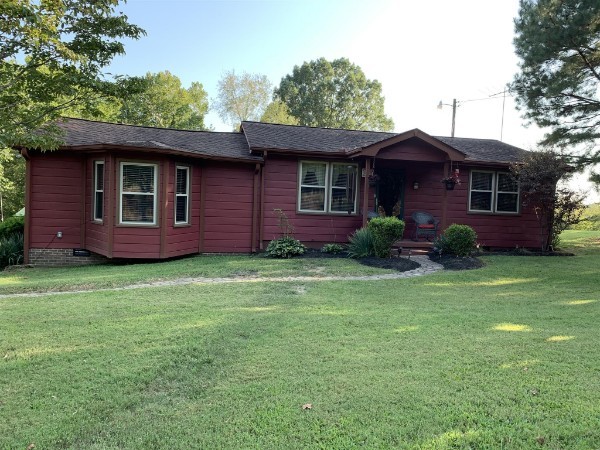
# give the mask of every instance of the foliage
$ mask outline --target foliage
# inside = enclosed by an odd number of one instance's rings
[[[0,117],[0,148],[18,145],[48,149],[55,149],[61,141],[60,129],[50,122],[59,117],[64,109],[78,104],[86,110],[97,96],[120,97],[137,87],[139,79],[118,77],[109,80],[103,71],[116,55],[124,54],[122,39],[137,39],[145,34],[142,29],[129,23],[127,16],[116,12],[120,0],[106,0],[87,2],[72,0],[50,1],[18,0],[3,0],[0,4]]]
[[[129,124],[169,128],[175,128],[197,130],[205,130],[204,117],[208,111],[208,96],[201,83],[194,81],[188,89],[182,87],[180,79],[168,71],[153,74],[149,72],[145,75],[146,89],[142,92],[127,97],[123,102],[120,117],[121,121]]]
[[[559,182],[568,180],[571,175],[572,171],[565,157],[552,150],[530,152],[522,163],[512,164],[511,169],[513,176],[519,183],[522,201],[524,205],[532,208],[535,212],[539,223],[540,243],[542,251],[548,250],[550,246],[556,246],[561,232],[572,224],[577,223],[583,210],[583,195],[574,192],[564,187],[558,187]]]
[[[367,79],[361,68],[345,58],[328,61],[323,57],[294,67],[292,74],[284,76],[275,92],[276,97],[288,106],[291,115],[299,120],[300,125],[322,127],[333,127],[366,130],[389,131],[394,127],[393,120],[385,115],[381,84],[376,80]]]
[[[213,100],[215,109],[223,121],[230,123],[235,130],[242,121],[251,120],[258,121],[265,111],[272,95],[272,85],[265,75],[244,73],[236,76],[235,71],[231,70],[223,74],[221,79],[218,84],[218,91],[217,98]]]
[[[294,256],[300,255],[305,253],[306,247],[299,241],[290,236],[286,236],[284,237],[270,241],[267,247],[266,252],[269,256],[277,258],[290,258]]]
[[[374,256],[374,239],[372,231],[368,228],[364,227],[357,230],[351,235],[349,237],[349,243],[347,247],[348,255],[353,258],[360,258]]]
[[[0,238],[7,238],[15,234],[23,234],[24,228],[25,216],[11,216],[4,221],[0,223]]]
[[[277,99],[269,103],[260,119],[261,122],[270,123],[292,125],[298,125],[299,123],[298,119],[294,117],[290,114],[289,109],[281,100]]]
[[[22,233],[14,233],[5,237],[0,237],[0,269],[7,266],[19,264],[23,261],[24,241]]]
[[[370,220],[368,224],[368,229],[373,233],[373,243],[375,255],[380,258],[386,258],[390,257],[392,246],[396,240],[401,239],[406,224],[401,220],[394,216],[388,217],[377,217]]]
[[[473,229],[469,225],[452,224],[445,230],[443,234],[438,237],[434,243],[434,247],[444,254],[450,254],[462,257],[471,255],[470,254],[476,249],[477,235]]]
[[[596,203],[588,206],[585,208],[578,223],[570,225],[567,229],[577,230],[600,231],[600,203]]]
[[[338,254],[343,252],[345,248],[343,245],[335,243],[327,243],[329,244],[325,244],[321,249],[321,252],[324,253],[334,254]]]
[[[17,212],[24,206],[25,188],[25,160],[17,151],[6,148],[0,150],[0,221],[11,216]]]
[[[542,144],[565,146],[581,143],[588,146],[587,156],[578,160],[579,164],[600,162],[600,151],[597,146],[600,135],[600,4],[597,0],[521,0],[519,14],[515,22],[516,37],[514,41],[517,55],[520,59],[520,72],[515,77],[511,88],[516,92],[518,104],[525,112],[525,117],[542,127],[549,127],[552,131],[546,135]]]

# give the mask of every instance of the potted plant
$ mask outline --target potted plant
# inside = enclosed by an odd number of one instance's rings
[[[459,174],[458,169],[455,169],[454,173],[442,179],[442,183],[444,183],[447,190],[453,190],[456,184],[460,185],[461,183],[459,176]]]

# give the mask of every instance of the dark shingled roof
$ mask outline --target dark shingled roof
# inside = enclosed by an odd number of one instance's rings
[[[253,150],[274,149],[321,152],[345,152],[370,145],[387,138],[393,137],[396,133],[391,133],[325,128],[319,128],[300,126],[273,124],[244,121],[242,125],[242,129],[247,138],[249,146]]]
[[[252,150],[276,149],[302,152],[347,153],[353,150],[360,149],[398,135],[398,133],[392,133],[338,129],[318,128],[299,126],[261,123],[257,122],[242,122],[242,129]],[[496,140],[469,138],[456,138],[431,136],[465,154],[466,160],[486,162],[509,162],[520,161],[527,152],[524,150]]]
[[[227,159],[262,161],[262,157],[250,154],[246,139],[242,133],[225,132],[227,133],[168,129],[117,124],[70,118],[57,123],[65,132],[65,147],[78,147],[100,145],[110,145],[174,151],[188,153],[192,156]]]
[[[466,154],[467,156],[466,160],[472,161],[493,162],[513,162],[522,161],[525,156],[528,152],[522,149],[497,140],[489,139],[465,138],[437,137],[435,138],[456,149]]]

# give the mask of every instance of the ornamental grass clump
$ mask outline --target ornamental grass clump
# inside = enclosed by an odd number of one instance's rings
[[[372,231],[367,228],[360,228],[351,235],[349,237],[349,243],[347,247],[347,253],[352,258],[360,258],[373,256],[374,252],[373,237]]]
[[[380,258],[386,258],[390,257],[393,244],[402,237],[406,223],[396,217],[378,217],[370,220],[368,224],[368,229],[373,233],[373,240],[374,254]]]
[[[451,224],[445,231],[435,242],[434,245],[437,250],[443,254],[450,254],[462,257],[470,256],[476,248],[477,235],[473,229],[469,225]]]
[[[23,247],[23,233],[14,233],[7,237],[0,238],[0,269],[12,265],[21,264],[23,261],[23,256],[24,252]]]

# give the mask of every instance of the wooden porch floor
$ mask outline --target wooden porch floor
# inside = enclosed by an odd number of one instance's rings
[[[400,241],[396,241],[392,248],[396,249],[391,253],[398,254],[398,250],[401,249],[401,255],[406,256],[410,254],[413,255],[420,255],[427,254],[433,247],[433,243],[425,240],[414,241],[410,239],[404,239]]]

